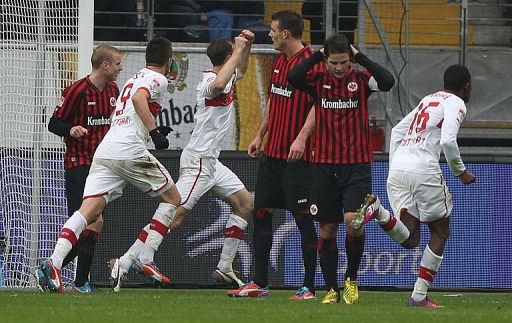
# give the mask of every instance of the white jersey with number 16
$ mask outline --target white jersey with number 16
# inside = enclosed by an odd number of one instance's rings
[[[402,170],[427,174],[433,174],[442,172],[439,165],[440,154],[443,149],[449,168],[456,177],[466,169],[462,161],[457,143],[457,133],[466,114],[466,107],[464,101],[456,95],[444,91],[440,91],[424,97],[416,108],[412,111],[393,128],[390,143],[390,169]]]
[[[165,92],[167,88],[168,82],[165,76],[147,68],[143,68],[124,84],[117,102],[110,129],[103,140],[98,147],[95,154],[96,158],[123,160],[132,159],[143,156],[147,150],[146,145],[149,139],[148,131],[135,110],[132,100],[133,95],[140,89],[147,91],[150,95],[149,106],[151,113],[155,117],[160,113],[163,102]]]

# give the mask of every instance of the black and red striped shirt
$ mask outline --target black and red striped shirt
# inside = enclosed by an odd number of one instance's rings
[[[119,90],[116,83],[112,82],[108,82],[105,88],[101,91],[95,87],[87,76],[75,82],[63,91],[60,101],[52,116],[74,126],[80,125],[88,130],[88,134],[80,138],[73,138],[68,133],[65,137],[66,150],[64,160],[64,168],[67,170],[79,166],[86,166],[91,165],[95,150],[107,132],[110,126],[110,116],[115,107],[116,101],[119,95]]]
[[[372,162],[374,158],[370,147],[369,130],[369,120],[367,100],[370,94],[369,81],[372,76],[368,71],[359,70],[351,68],[346,76],[341,79],[336,78],[326,71],[320,71],[306,77],[308,85],[315,87],[316,96],[315,100],[315,130],[313,134],[314,147],[313,151],[312,162],[317,163],[350,164]]]
[[[299,52],[288,58],[284,52],[279,53],[273,60],[270,83],[268,88],[269,102],[267,138],[267,142],[265,148],[265,153],[267,156],[279,159],[287,159],[290,147],[302,128],[313,103],[312,97],[306,92],[295,88],[288,82],[287,77],[289,71],[293,69],[296,65],[313,54],[311,49],[307,44]],[[311,148],[308,140],[305,148],[304,159],[309,161]],[[307,73],[313,73],[319,70],[322,66],[318,65]]]

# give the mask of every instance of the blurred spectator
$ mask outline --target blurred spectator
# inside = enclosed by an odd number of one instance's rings
[[[95,24],[94,33],[94,41],[141,41],[145,40],[146,28],[144,18],[146,16],[139,11],[144,10],[144,0],[94,0],[94,6],[95,10],[94,17]]]
[[[242,29],[251,29],[256,35],[256,42],[268,42],[268,37],[262,37],[262,30],[266,35],[268,32],[268,27],[265,27],[263,22],[264,16],[264,2],[252,0],[224,1],[209,0],[202,0],[197,2],[201,5],[203,13],[202,20],[207,23],[210,37],[210,41],[216,39],[230,39],[239,34]]]
[[[157,36],[162,36],[167,38],[173,42],[207,42],[208,38],[206,34],[206,27],[201,27],[200,25],[201,7],[197,1],[193,0],[157,0],[155,3],[155,32]]]

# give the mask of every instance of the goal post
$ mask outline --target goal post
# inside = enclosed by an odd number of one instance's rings
[[[0,14],[2,23],[0,38],[0,225],[0,236],[6,236],[6,248],[2,255],[4,283],[2,287],[17,288],[35,287],[35,282],[32,275],[41,257],[48,257],[56,240],[59,229],[67,218],[64,188],[63,154],[64,146],[60,138],[48,132],[47,123],[59,99],[61,91],[79,76],[85,76],[90,69],[90,57],[93,46],[93,1],[85,0],[4,0]],[[68,281],[73,275],[72,270],[66,270],[63,275]]]
[[[78,0],[79,4],[78,35],[78,78],[84,77],[90,73],[91,67],[90,57],[91,57],[93,49],[94,21],[94,1],[86,0]]]

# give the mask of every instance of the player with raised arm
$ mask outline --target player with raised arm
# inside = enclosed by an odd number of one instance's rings
[[[62,92],[61,98],[48,124],[48,130],[57,135],[63,137],[66,147],[64,162],[65,186],[68,214],[69,218],[81,205],[85,183],[93,158],[95,150],[109,129],[110,117],[115,106],[119,91],[116,81],[122,69],[121,60],[121,51],[111,46],[102,43],[94,49],[91,58],[92,71],[88,76],[76,81]],[[88,226],[80,235],[76,244],[63,262],[63,267],[78,257],[75,280],[71,290],[84,293],[92,292],[89,282],[89,274],[96,244],[104,221],[100,215],[97,221]],[[43,273],[38,269],[36,273],[39,290],[44,291],[48,288],[44,283]]]
[[[310,145],[306,143],[300,147],[292,147],[292,143],[304,124],[313,100],[307,92],[291,86],[287,80],[288,71],[313,53],[311,47],[302,43],[301,39],[304,27],[302,17],[294,11],[286,10],[273,13],[269,35],[272,39],[274,48],[279,51],[272,63],[271,78],[268,90],[269,99],[264,117],[257,134],[248,147],[248,154],[252,157],[260,157],[259,166],[256,181],[253,243],[255,270],[253,281],[239,289],[228,291],[230,297],[264,297],[269,295],[268,284],[269,263],[273,237],[272,226],[274,208],[286,209],[291,212],[301,235],[301,243],[305,274],[303,286],[290,298],[296,300],[315,299],[315,274],[317,263],[317,236],[313,221],[309,212],[310,166]],[[292,154],[301,155],[300,159],[293,162],[288,162]],[[260,149],[266,135],[267,140],[264,151],[260,156]]]
[[[148,253],[154,252],[168,229],[180,202],[180,196],[169,173],[157,159],[147,150],[146,145],[150,137],[157,149],[166,149],[170,143],[159,131],[156,126],[155,118],[160,112],[168,82],[166,76],[172,64],[172,46],[170,41],[164,38],[158,37],[151,40],[146,47],[146,66],[126,82],[116,103],[116,107],[110,129],[96,150],[84,190],[84,199],[80,207],[66,222],[61,231],[53,253],[50,258],[42,259],[39,266],[51,291],[62,291],[61,270],[64,259],[70,252],[87,225],[97,221],[107,204],[121,196],[126,183],[130,183],[149,195],[158,199],[160,203],[153,216],[145,247]],[[153,264],[149,263],[144,265],[153,269]]]
[[[422,256],[418,277],[407,305],[414,306],[436,308],[440,306],[427,298],[427,293],[442,262],[445,245],[449,235],[449,221],[453,205],[452,198],[442,174],[439,162],[441,150],[443,151],[452,174],[460,179],[463,184],[472,184],[475,180],[475,176],[467,170],[461,158],[457,142],[457,133],[466,114],[466,103],[469,102],[471,90],[471,76],[467,68],[461,65],[452,65],[447,68],[444,74],[444,90],[425,96],[414,110],[405,117],[392,129],[389,152],[389,173],[387,181],[387,193],[393,210],[394,216],[380,204],[378,197],[374,195],[367,196],[364,206],[354,220],[353,227],[359,227],[373,218],[391,238],[405,248],[414,248],[418,246],[420,238],[420,223],[427,223],[431,236]]]
[[[203,76],[197,87],[197,111],[194,116],[195,126],[189,142],[182,152],[180,160],[180,175],[176,185],[182,197],[181,204],[177,210],[175,220],[172,225],[173,229],[177,228],[185,216],[197,203],[202,196],[208,192],[228,202],[233,208],[233,214],[230,215],[225,227],[225,239],[217,268],[212,275],[215,281],[233,287],[239,287],[243,284],[233,271],[232,264],[235,257],[253,211],[253,197],[238,177],[218,159],[221,150],[220,146],[229,128],[235,113],[234,93],[236,81],[244,76],[248,66],[249,56],[254,34],[248,30],[243,30],[239,36],[235,37],[234,44],[225,39],[214,40],[208,45],[207,54],[213,66],[213,70],[203,71]],[[110,262],[112,270],[111,280],[114,291],[120,291],[123,276],[133,267],[139,272],[158,282],[168,283],[170,279],[162,274],[148,271],[139,266],[143,260],[152,261],[153,255],[148,255],[141,248],[146,238],[148,225],[141,232],[137,240],[123,256]],[[115,271],[119,268],[119,275]]]
[[[371,164],[373,156],[370,146],[369,136],[368,98],[374,91],[388,91],[394,86],[394,79],[391,73],[371,60],[351,45],[342,33],[330,37],[325,41],[323,49],[315,53],[289,73],[288,78],[291,84],[297,87],[312,86],[315,90],[315,106],[296,140],[300,145],[314,130],[313,149],[313,161],[310,210],[320,224],[318,249],[321,268],[328,292],[321,302],[325,304],[332,304],[340,302],[340,294],[337,281],[337,272],[338,250],[336,240],[340,222],[344,222],[346,226],[345,250],[347,257],[347,267],[344,280],[343,301],[347,304],[353,304],[359,300],[357,275],[364,248],[365,237],[363,228],[354,228],[351,223],[364,198],[371,190]],[[324,60],[327,69],[308,74],[309,71]],[[366,71],[355,69],[350,62],[351,55],[361,65],[366,68]]]

